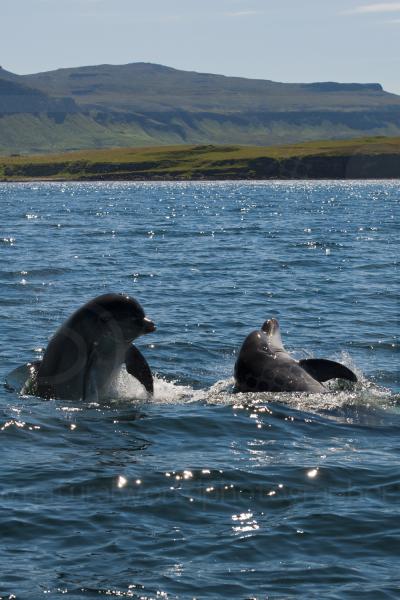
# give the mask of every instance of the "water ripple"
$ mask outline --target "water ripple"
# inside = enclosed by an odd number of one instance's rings
[[[2,536],[0,599],[23,598],[190,598],[398,598],[400,383],[398,373],[398,290],[395,281],[399,188],[398,182],[305,182],[0,184],[2,204],[0,328],[2,339],[0,354],[2,378],[17,365],[40,356],[55,328],[78,306],[95,294],[118,290],[136,296],[157,324],[157,333],[137,342],[156,374],[153,401],[123,369],[114,383],[111,399],[100,403],[47,401],[2,389],[0,393],[0,532]],[[272,315],[280,319],[284,342],[297,358],[319,356],[341,361],[357,372],[360,381],[353,389],[334,383],[326,394],[234,394],[232,372],[237,351],[245,335]]]

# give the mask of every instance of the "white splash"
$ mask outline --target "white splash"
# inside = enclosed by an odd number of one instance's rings
[[[154,387],[154,394],[151,396],[140,382],[127,373],[126,369],[122,367],[117,376],[110,385],[109,391],[109,395],[111,399],[137,402],[150,401],[155,403],[172,404],[177,404],[189,402],[194,402],[203,400],[206,394],[203,390],[195,390],[189,386],[181,385],[174,381],[169,381],[155,374],[153,375]]]
[[[318,394],[279,392],[238,393],[234,391],[234,381],[233,377],[218,381],[209,388],[195,389],[189,385],[183,385],[176,381],[169,381],[158,374],[154,374],[154,394],[150,395],[140,382],[127,373],[125,367],[121,368],[118,374],[111,383],[106,398],[101,399],[117,403],[122,401],[134,404],[152,403],[157,404],[186,404],[197,402],[213,405],[238,406],[280,404],[296,410],[318,413],[334,412],[340,409],[353,408],[351,409],[364,408],[396,409],[399,404],[399,397],[389,389],[381,387],[367,379],[348,354],[344,353],[334,358],[348,367],[357,374],[358,380],[356,385],[342,380],[333,380],[326,383],[327,392]],[[25,364],[11,373],[7,378],[8,389],[20,390],[21,396],[34,395],[34,389]]]
[[[352,361],[349,355],[342,353],[339,358],[341,363],[352,369],[357,375],[359,381],[356,385],[340,380],[333,380],[326,385],[328,392],[315,394],[280,392],[234,393],[234,378],[219,380],[209,388],[197,390],[188,385],[182,385],[175,381],[169,381],[158,375],[154,374],[154,394],[150,395],[140,383],[128,374],[123,366],[118,375],[112,383],[109,392],[109,397],[116,401],[125,401],[135,403],[149,402],[159,404],[185,404],[193,402],[201,402],[214,405],[233,405],[253,403],[274,403],[281,404],[293,409],[311,412],[332,411],[346,407],[391,407],[395,401],[393,394],[390,390],[380,387],[368,380]]]

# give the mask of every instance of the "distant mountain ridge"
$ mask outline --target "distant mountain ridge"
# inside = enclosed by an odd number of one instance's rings
[[[183,71],[149,63],[132,63],[120,66],[106,65],[70,68],[29,75],[17,75],[0,68],[0,153],[45,152],[116,146],[142,146],[183,143],[198,144],[247,144],[264,145],[322,139],[341,139],[369,135],[400,136],[400,96],[385,92],[380,84],[320,82],[306,84],[280,83],[271,81]]]

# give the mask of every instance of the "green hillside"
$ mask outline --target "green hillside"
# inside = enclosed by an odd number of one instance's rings
[[[144,118],[127,122],[111,118],[103,121],[93,114],[86,114],[78,112],[61,115],[45,113],[33,114],[28,113],[7,115],[0,118],[0,155],[63,152],[73,151],[82,149],[119,147],[123,148],[183,144],[214,144],[233,144],[266,146],[272,144],[284,144],[296,140],[344,139],[358,137],[364,128],[353,128],[342,121],[340,126],[333,120],[319,123],[307,122],[289,122],[289,118],[267,123],[258,118],[251,122],[243,122],[228,117],[217,119],[204,116],[188,119],[184,115],[169,118],[164,121]],[[371,135],[400,136],[400,128],[393,123],[369,128]]]
[[[167,67],[144,63],[134,63],[120,66],[105,65],[56,70],[51,72],[20,76],[0,68],[0,154],[61,152],[92,148],[137,147],[181,144],[246,145],[266,146],[324,139],[348,139],[367,136],[400,136],[400,97],[384,91],[379,84],[343,84],[332,82],[305,84],[290,84],[181,71]]]
[[[209,146],[181,146],[84,151],[61,154],[5,157],[0,159],[0,180],[7,181],[30,179],[41,180],[169,180],[214,179],[327,178],[400,178],[400,137],[394,138],[365,138],[340,142],[335,141],[317,142],[275,147]]]

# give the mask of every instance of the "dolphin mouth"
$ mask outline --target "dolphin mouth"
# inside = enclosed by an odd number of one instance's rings
[[[273,318],[266,321],[265,321],[261,328],[261,330],[270,335],[272,335],[277,331],[279,331],[279,324],[277,320]]]
[[[144,334],[148,334],[154,332],[156,329],[156,327],[153,321],[152,322],[149,318],[145,317],[143,320],[143,332]]]

